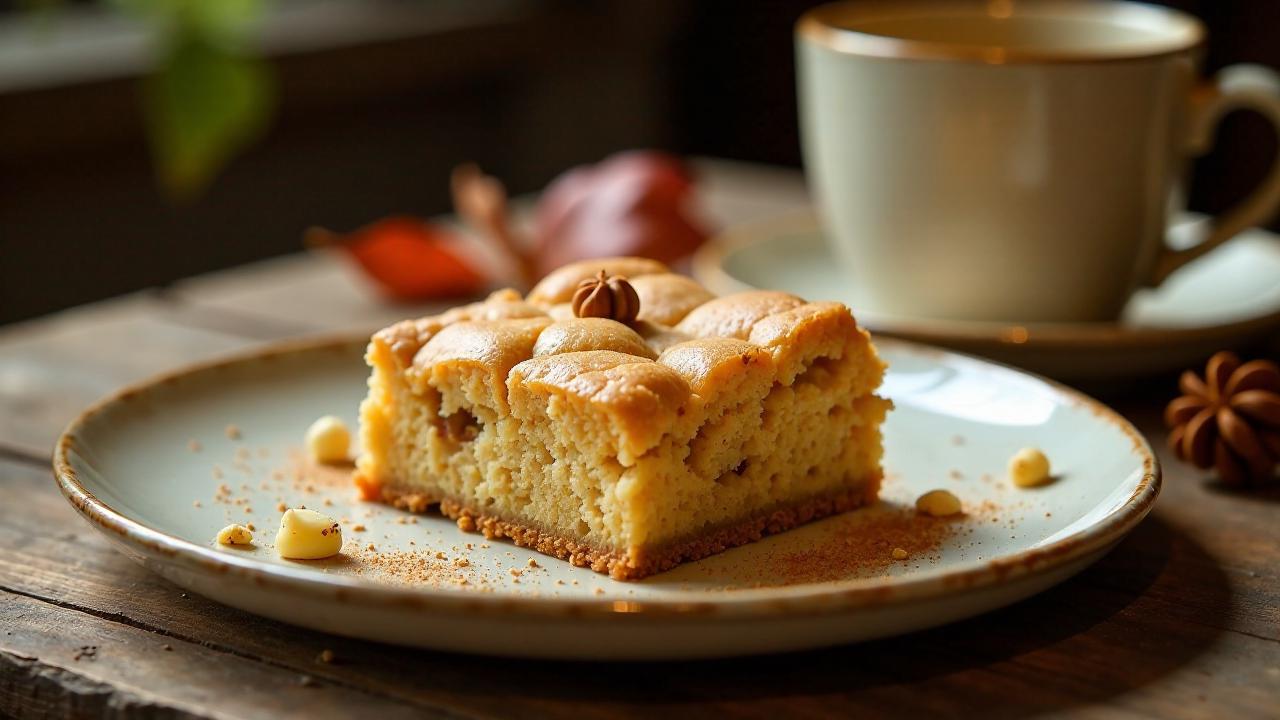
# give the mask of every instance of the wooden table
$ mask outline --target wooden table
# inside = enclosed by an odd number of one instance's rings
[[[346,267],[328,255],[301,254],[232,270],[0,330],[0,715],[99,717],[124,710],[143,716],[277,717],[428,716],[605,717],[671,715],[812,716],[1024,715],[1050,713],[1084,717],[1280,717],[1280,493],[1238,494],[1221,490],[1165,453],[1159,409],[1173,390],[1167,378],[1107,397],[1160,447],[1166,488],[1151,516],[1107,558],[1064,585],[1007,609],[940,629],[883,641],[800,654],[714,662],[611,665],[486,659],[407,649],[333,637],[259,618],[183,592],[120,554],[75,514],[54,488],[49,467],[50,447],[63,425],[85,404],[123,383],[202,358],[318,331],[371,328],[414,311],[382,305]],[[797,209],[806,199],[797,173],[716,162],[705,164],[708,211],[725,223]],[[325,648],[337,657],[332,665],[316,661]]]

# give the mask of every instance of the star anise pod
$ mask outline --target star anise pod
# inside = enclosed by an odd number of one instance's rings
[[[571,305],[574,315],[580,318],[591,317],[608,318],[624,323],[633,323],[637,316],[640,302],[637,292],[624,275],[609,276],[605,271],[601,270],[596,277],[581,281],[576,289],[571,301]]]
[[[1171,449],[1179,459],[1205,469],[1213,466],[1223,482],[1234,487],[1260,483],[1272,477],[1274,468],[1280,460],[1280,365],[1266,360],[1255,360],[1242,364],[1237,356],[1229,352],[1219,352],[1209,360],[1203,379],[1188,369],[1179,379],[1179,387],[1183,394],[1169,403],[1165,411],[1165,421],[1170,430],[1168,441]]]

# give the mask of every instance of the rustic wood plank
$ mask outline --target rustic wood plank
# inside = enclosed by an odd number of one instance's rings
[[[1229,627],[1274,641],[1280,641],[1280,544],[1275,521],[1277,507],[1280,502],[1280,487],[1274,485],[1262,490],[1235,490],[1222,486],[1211,474],[1179,461],[1167,447],[1163,415],[1164,405],[1178,394],[1175,377],[1147,381],[1112,399],[1113,406],[1133,422],[1155,450],[1163,471],[1162,492],[1152,516],[1159,522],[1167,523],[1175,533],[1195,543],[1202,560],[1218,567],[1229,601],[1216,608],[1198,608],[1198,612],[1220,612]],[[1164,599],[1171,604],[1191,603],[1214,592],[1208,566],[1184,579],[1183,584],[1151,589],[1150,593],[1167,592]],[[1273,672],[1280,680],[1280,668]]]
[[[597,664],[537,663],[444,655],[336,638],[262,619],[195,597],[182,598],[181,591],[115,553],[65,506],[42,469],[0,463],[0,494],[16,501],[0,508],[0,587],[76,607],[184,641],[199,643],[233,658],[251,658],[402,701],[444,708],[460,714],[565,717],[625,717],[667,712],[762,716],[833,713],[878,716],[991,712],[1001,715],[1072,711],[1118,717],[1268,716],[1280,703],[1280,651],[1276,613],[1280,603],[1277,548],[1266,541],[1275,509],[1267,500],[1224,494],[1202,484],[1196,474],[1170,466],[1169,488],[1151,520],[1094,568],[1054,591],[989,616],[912,636],[825,651],[722,662],[630,664],[604,670]],[[342,662],[317,668],[310,660],[323,648],[332,648]]]
[[[1169,457],[1160,441],[1159,412],[1165,389],[1157,385],[1116,401],[1155,441],[1166,467],[1166,489],[1151,519],[1098,565],[1056,590],[989,616],[912,636],[811,653],[720,662],[631,664],[609,668],[579,663],[536,663],[446,655],[342,639],[265,620],[184,593],[117,554],[73,514],[52,488],[45,471],[1,461],[0,510],[0,588],[63,612],[69,624],[82,615],[204,648],[222,663],[260,663],[396,703],[464,716],[625,717],[672,713],[771,717],[783,714],[884,716],[1060,713],[1081,717],[1272,717],[1280,704],[1280,553],[1272,527],[1280,493],[1240,494],[1223,491]],[[180,285],[169,295],[177,304],[142,312],[141,325],[181,323],[232,344],[326,329],[367,330],[401,317],[439,309],[386,305],[344,264],[327,255],[296,255]],[[797,173],[714,163],[703,174],[710,215],[740,221],[790,211],[804,202]],[[118,680],[99,686],[74,677],[53,695],[75,704],[96,692],[118,692]],[[335,650],[339,664],[318,666],[312,659],[324,648]],[[82,347],[81,323],[73,323],[66,348]],[[189,359],[178,353],[154,358],[157,367]],[[13,422],[0,403],[0,433]],[[114,351],[108,345],[105,364],[114,370]],[[156,341],[140,331],[131,344]],[[7,346],[0,341],[0,370]],[[124,373],[138,361],[127,358]]]
[[[7,628],[0,638],[0,712],[22,717],[188,717],[275,718],[302,713],[315,718],[345,718],[355,711],[375,717],[419,717],[424,709],[257,661],[232,657],[201,646],[13,593],[0,591],[0,626]]]
[[[37,321],[0,328],[0,448],[37,457],[47,457],[58,434],[85,406],[122,385],[186,363],[248,347],[258,341],[248,337],[198,328],[180,318],[181,311],[145,293],[60,313]]]
[[[278,328],[282,337],[317,332],[370,332],[400,319],[440,312],[459,301],[413,304],[399,304],[384,300],[360,272],[334,251],[297,253],[195,278],[177,284],[166,294],[189,311],[188,318],[198,322],[218,322],[218,314],[236,326]]]
[[[1279,493],[1243,494],[1223,491],[1167,455],[1160,440],[1159,409],[1166,390],[1157,385],[1116,401],[1154,440],[1166,469],[1166,489],[1152,517],[1106,559],[1070,583],[1007,610],[942,629],[857,646],[784,656],[716,662],[628,664],[537,663],[446,655],[338,638],[269,621],[185,593],[116,553],[62,502],[43,467],[0,460],[0,620],[0,639],[0,713],[97,716],[109,712],[166,715],[276,716],[291,706],[319,715],[379,712],[391,716],[408,710],[456,716],[645,717],[660,714],[774,717],[782,714],[884,716],[1060,713],[1080,717],[1273,717],[1280,704],[1280,552],[1273,527]],[[19,457],[44,457],[61,424],[94,397],[137,377],[266,339],[332,329],[367,330],[403,316],[434,312],[438,306],[402,307],[384,304],[350,268],[331,256],[301,254],[184,283],[162,298],[138,296],[0,332],[0,447]],[[804,205],[803,184],[793,171],[701,163],[708,214],[724,223],[780,214]],[[313,660],[324,649],[333,649],[339,661],[331,666]],[[74,659],[76,649],[97,644],[95,657]],[[295,684],[303,673],[318,679],[315,689]]]

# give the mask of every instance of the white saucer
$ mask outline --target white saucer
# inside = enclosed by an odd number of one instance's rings
[[[1187,367],[1220,349],[1234,349],[1273,335],[1280,329],[1280,237],[1256,228],[1179,271],[1158,289],[1139,291],[1126,308],[1121,319],[1113,323],[1054,323],[1024,324],[973,322],[896,317],[853,309],[860,322],[873,332],[941,345],[1002,361],[1061,379],[1082,380],[1129,377]],[[849,300],[849,281],[826,243],[815,214],[808,212],[738,227],[704,245],[694,260],[694,276],[719,294],[754,288],[784,289],[812,300]],[[1193,245],[1203,219],[1187,214],[1172,229],[1171,245]]]
[[[1060,582],[1098,559],[1144,517],[1160,489],[1159,468],[1150,448],[1130,424],[1113,411],[1073,391],[1011,369],[918,345],[886,339],[879,346],[891,368],[881,391],[897,405],[885,425],[885,481],[879,506],[834,517],[635,582],[621,582],[515,546],[466,532],[440,515],[415,516],[355,498],[349,469],[321,468],[294,460],[306,426],[319,415],[336,413],[353,423],[367,376],[362,339],[280,347],[181,371],[120,392],[81,415],[59,442],[54,459],[59,486],[77,510],[125,552],[182,587],[250,612],[333,633],[434,649],[528,657],[626,659],[718,657],[819,647],[919,630],[1008,605]],[[343,522],[343,554],[325,561],[295,562],[280,559],[271,545],[283,506],[318,508]],[[1006,460],[1022,446],[1040,446],[1052,459],[1056,480],[1044,487],[1020,491],[1003,478]],[[964,503],[965,516],[947,521],[915,515],[914,498],[934,488],[950,488]],[[256,524],[256,547],[233,549],[214,545],[216,531],[231,521]],[[894,546],[908,550],[908,557],[894,559]]]

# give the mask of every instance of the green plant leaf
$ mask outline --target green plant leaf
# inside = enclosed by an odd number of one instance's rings
[[[273,84],[268,68],[260,61],[245,56],[213,38],[199,27],[180,22],[173,30],[158,67],[145,86],[146,111],[158,173],[163,187],[175,197],[188,198],[202,191],[230,158],[251,142],[264,130],[271,111]]]

